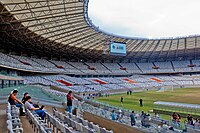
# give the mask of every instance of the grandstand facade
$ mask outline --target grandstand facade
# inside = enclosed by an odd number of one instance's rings
[[[0,7],[0,45],[4,52],[15,52],[19,55],[23,55],[32,56],[53,58],[79,61],[80,60],[96,62],[99,61],[103,62],[108,59],[111,62],[146,62],[163,61],[186,60],[194,60],[199,59],[200,41],[200,36],[194,36],[175,38],[159,39],[133,38],[123,37],[107,33],[102,31],[92,23],[88,15],[88,6],[89,0],[53,0],[49,1],[43,0],[38,1],[34,0],[27,1],[21,0],[1,0]],[[126,43],[127,51],[126,59],[123,57],[109,55],[109,42],[119,42]]]

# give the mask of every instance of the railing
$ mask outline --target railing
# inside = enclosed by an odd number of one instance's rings
[[[14,132],[19,133],[23,133],[22,123],[21,122],[19,116],[18,108],[14,105],[10,105],[10,103],[8,103],[6,111],[7,113],[7,126],[8,132],[12,133]]]

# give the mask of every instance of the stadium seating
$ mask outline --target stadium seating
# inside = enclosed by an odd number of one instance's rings
[[[87,65],[89,65],[91,67],[95,68],[96,72],[99,74],[109,74],[112,72],[109,70],[100,63],[87,63]]]
[[[142,71],[137,67],[135,63],[120,63],[120,65],[124,67],[124,69],[125,67],[127,72],[132,74],[135,73],[142,73]]]
[[[26,110],[26,113],[29,121],[33,128],[35,132],[45,133],[49,133],[53,131],[52,130],[44,120],[42,120],[33,110],[32,112],[28,110]]]
[[[154,74],[155,73],[173,73],[192,72],[196,72],[200,71],[200,62],[199,60],[183,61],[160,62],[144,63],[95,63],[71,62],[59,61],[43,59],[33,58],[22,56],[11,55],[7,55],[2,53],[0,53],[0,63],[1,65],[6,67],[10,67],[26,71],[38,72],[51,73],[62,73],[71,74],[98,75],[128,75],[133,74],[150,73]]]
[[[21,121],[19,117],[19,115],[18,108],[14,105],[10,105],[10,103],[8,103],[6,111],[7,113],[7,128],[9,133],[23,133],[23,130]]]
[[[72,77],[64,75],[55,75],[53,76],[26,76],[22,77],[25,79],[24,82],[26,84],[36,84],[56,86],[63,89],[67,90],[71,90],[77,92],[94,92],[101,91],[114,90],[140,88],[150,88],[168,86],[186,86],[199,85],[200,83],[200,79],[196,77],[197,78],[194,78],[190,76],[173,76],[155,75],[134,75],[130,77],[118,77],[112,78],[114,77],[94,78],[80,78]],[[63,83],[57,81],[61,80],[64,82],[71,84],[72,85],[67,85]],[[99,82],[93,80],[95,80],[102,81],[103,85]],[[128,79],[133,82],[128,82],[128,81],[123,79]]]
[[[154,66],[152,63],[136,63],[143,72],[144,73],[158,73],[158,70],[156,69],[151,68]]]
[[[171,62],[154,62],[155,65],[159,67],[160,68],[156,70],[158,70],[158,72],[165,73],[174,72]]]
[[[174,68],[176,72],[187,72],[185,71],[191,72],[192,70],[193,69],[187,66],[190,64],[190,61],[172,61]]]
[[[71,127],[75,130],[81,132],[89,133],[90,132],[104,133],[104,132],[103,132],[99,130],[103,130],[102,128],[97,125],[96,125],[91,122],[89,122],[78,116],[72,114],[65,111],[65,115],[61,113],[54,109],[53,110],[53,114],[60,122],[65,124],[66,126],[66,124]],[[106,133],[112,133],[112,131],[105,130],[105,132]]]
[[[119,69],[122,67],[118,64],[116,63],[103,63],[103,64],[106,68],[112,72],[112,74],[122,75],[127,74],[127,71]]]

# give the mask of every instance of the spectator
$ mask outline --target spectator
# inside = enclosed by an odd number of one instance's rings
[[[179,113],[177,116],[177,123],[179,127],[181,122],[181,117]]]
[[[175,122],[177,121],[177,116],[175,112],[172,114],[172,121]]]
[[[143,99],[141,99],[139,100],[140,104],[140,108],[141,107],[143,106]]]
[[[187,120],[189,125],[193,125],[193,123],[192,119],[193,119],[191,115],[189,114],[188,113]]]
[[[145,126],[145,114],[143,110],[140,116],[141,118],[141,122],[142,126]]]
[[[25,100],[25,108],[29,110],[34,111],[43,119],[41,120],[44,120],[45,114],[44,110],[42,110],[44,106],[43,106],[40,108],[35,108],[31,103],[31,97],[29,96],[27,96]]]
[[[72,102],[74,98],[72,95],[72,91],[68,91],[70,92],[67,94],[67,111],[70,113],[72,113]],[[90,94],[89,93],[89,95],[90,95]]]
[[[122,122],[123,115],[121,110],[119,110],[117,117],[117,119],[115,120],[118,120],[121,124]]]
[[[18,91],[19,90],[13,90],[9,97],[8,98],[8,102],[12,105],[16,105],[17,108],[18,106],[20,111],[18,112],[20,112],[20,116],[24,116],[25,114],[23,111],[23,103],[19,100],[16,98]]]
[[[113,121],[114,120],[115,122],[116,118],[116,114],[114,110],[113,109],[111,116]]]
[[[159,117],[158,113],[155,113],[154,118],[159,118]]]
[[[197,129],[198,128],[200,127],[200,121],[197,117],[194,124],[194,125]]]
[[[135,126],[136,121],[136,117],[134,112],[133,110],[130,116],[131,120],[131,126]]]
[[[22,99],[22,103],[25,104],[25,98],[29,95],[28,92],[25,92],[23,98]]]
[[[123,101],[124,99],[125,98],[121,97],[121,104],[123,107]]]

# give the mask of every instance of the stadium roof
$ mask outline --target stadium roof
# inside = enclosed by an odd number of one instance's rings
[[[127,59],[135,60],[142,60],[146,61],[153,60],[175,60],[194,59],[200,57],[200,37],[198,36],[162,39],[131,38],[109,34],[99,29],[94,25],[93,25],[88,16],[88,0],[1,0],[0,7],[0,46],[5,49],[11,49],[22,52],[25,52],[29,54],[36,53],[42,56],[46,54],[54,56],[61,56],[66,58],[91,59],[97,60],[100,59],[113,59],[115,58],[123,60],[125,57],[113,56],[109,55],[109,41],[119,42],[127,43]]]

